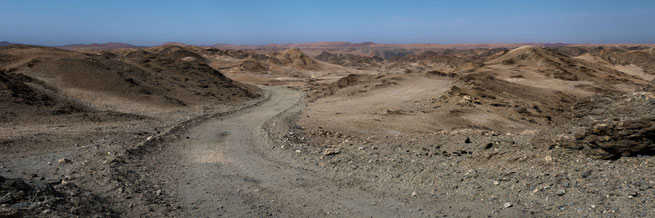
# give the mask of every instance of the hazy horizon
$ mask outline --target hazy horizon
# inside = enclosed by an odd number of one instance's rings
[[[251,46],[255,47],[264,46],[278,45],[282,46],[286,45],[303,44],[333,43],[339,43],[339,42],[355,44],[362,43],[374,43],[380,45],[422,45],[422,44],[429,45],[478,45],[476,44],[485,45],[512,45],[535,44],[546,44],[555,45],[559,44],[568,45],[644,45],[646,46],[655,45],[655,43],[578,43],[556,42],[508,42],[504,43],[486,42],[466,43],[468,42],[456,43],[424,43],[420,42],[412,43],[379,43],[367,41],[368,42],[329,41],[303,42],[276,43],[254,44],[243,44],[221,43],[222,42],[207,44],[196,44],[172,41],[160,43],[161,44],[150,44],[146,45],[142,44],[136,44],[125,42],[110,41],[106,42],[88,42],[64,44],[47,45],[39,44],[17,42],[2,40],[0,42],[6,42],[14,44],[19,44],[52,47],[62,47],[79,45],[83,46],[98,45],[104,45],[114,43],[124,43],[132,46],[147,47],[152,47],[159,46],[171,43],[179,43],[194,46],[211,46],[223,44],[230,46],[245,46],[243,47]]]
[[[0,41],[51,46],[76,44],[119,42],[145,46],[157,45],[167,42],[178,42],[197,45],[208,45],[219,43],[242,45],[255,45],[322,42],[326,41],[369,42],[392,44],[428,43],[433,44],[486,43],[532,43],[655,44],[655,1],[548,1],[493,1],[471,0],[454,2],[446,1],[407,1],[400,3],[389,1],[337,1],[321,2],[289,1],[279,2],[257,1],[242,2],[220,1],[198,1],[190,3],[171,1],[142,1],[138,2],[122,1],[100,2],[72,1],[0,1]]]

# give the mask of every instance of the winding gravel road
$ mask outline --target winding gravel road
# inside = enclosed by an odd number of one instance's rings
[[[278,160],[266,154],[272,146],[267,133],[263,129],[265,122],[288,109],[300,106],[301,93],[281,87],[266,87],[265,90],[272,96],[269,100],[258,106],[229,116],[207,121],[190,129],[188,134],[189,140],[183,140],[172,146],[179,148],[181,169],[177,193],[178,200],[185,205],[184,213],[194,217],[215,217],[220,215],[229,217],[276,216],[322,216],[373,217],[420,216],[404,209],[401,202],[395,199],[382,198],[361,190],[356,186],[341,186],[313,171],[293,166],[293,160]]]

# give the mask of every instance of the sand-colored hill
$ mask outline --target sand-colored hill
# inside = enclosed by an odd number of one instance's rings
[[[27,120],[40,119],[45,116],[52,115],[60,115],[81,112],[87,109],[82,106],[58,97],[42,82],[28,76],[21,74],[15,74],[0,70],[0,123],[16,121],[20,120],[24,122]]]
[[[251,58],[248,58],[241,62],[239,70],[243,71],[256,72],[264,72],[269,70],[269,66],[266,64]]]
[[[387,66],[389,68],[404,68],[410,71],[425,71],[436,70],[446,72],[453,72],[481,65],[487,58],[505,50],[506,49],[477,49],[463,50],[444,49],[440,50],[433,50],[411,53],[401,56],[396,56],[389,59]]]
[[[519,79],[527,77],[533,74],[538,74],[547,78],[555,79],[565,81],[585,81],[592,82],[595,88],[601,90],[620,90],[625,91],[634,90],[647,83],[642,78],[622,72],[610,67],[594,64],[587,61],[566,56],[553,50],[531,46],[525,46],[510,50],[499,56],[491,59],[484,63],[490,67],[484,68],[497,73],[495,74],[505,74],[508,72],[515,72],[510,76]],[[622,84],[619,86],[614,86],[618,84]],[[577,85],[582,86],[582,84]]]
[[[607,48],[599,51],[594,54],[614,64],[625,65],[632,64],[641,67],[646,73],[651,74],[655,74],[655,48],[651,47],[640,47],[629,49],[622,47],[616,47],[612,48]]]
[[[382,67],[376,70],[379,74],[354,74],[335,79],[310,81],[308,92],[316,107],[310,114],[318,119],[340,117],[340,111],[332,115],[325,108],[353,107],[370,109],[360,113],[371,113],[368,119],[377,119],[387,122],[406,122],[418,124],[413,126],[392,125],[395,131],[428,131],[437,129],[475,128],[499,131],[520,131],[558,125],[568,122],[572,105],[577,101],[586,97],[614,92],[623,93],[634,91],[647,83],[647,78],[617,70],[613,64],[601,64],[563,54],[556,49],[531,46],[525,46],[513,49],[504,49],[439,50],[414,53],[379,62]],[[365,130],[369,128],[379,130],[377,126],[369,126],[367,122],[354,117],[349,113],[348,119],[357,119]],[[327,62],[339,56],[326,52],[316,58]],[[402,95],[405,91],[415,93],[397,101],[392,101],[392,95]],[[586,53],[589,48],[585,47],[580,49],[570,48],[567,53]],[[390,110],[379,118],[379,111]],[[439,84],[438,92],[429,92]],[[433,123],[434,120],[442,120],[438,125]],[[427,85],[430,81],[434,82],[434,87]],[[341,64],[352,69],[357,67]],[[426,86],[418,86],[424,82]]]
[[[553,125],[567,121],[568,117],[561,112],[569,110],[576,97],[559,91],[524,85],[510,82],[498,79],[490,75],[476,74],[470,74],[458,79],[461,81],[460,85],[454,86],[435,103],[442,107],[459,108],[466,109],[466,108],[489,112],[500,115],[516,122],[531,126],[546,126]],[[453,114],[459,116],[466,117],[466,113]]]
[[[123,107],[139,107],[152,104],[168,107],[177,107],[205,103],[210,99],[219,102],[227,103],[249,99],[257,96],[257,88],[246,86],[231,80],[199,60],[201,56],[178,47],[160,47],[145,49],[139,49],[117,54],[108,52],[97,54],[80,53],[73,51],[33,46],[11,46],[0,49],[1,65],[12,74],[22,74],[40,80],[46,85],[56,90],[62,95],[75,100],[82,104],[96,108],[118,110]],[[186,58],[190,56],[193,60]]]
[[[352,96],[368,92],[377,89],[395,85],[404,77],[400,75],[373,75],[349,74],[343,77],[342,77],[335,81],[326,83],[310,82],[309,87],[307,87],[308,96],[311,101],[333,95],[342,96]]]
[[[318,60],[338,65],[359,68],[377,67],[385,60],[377,56],[372,57],[350,54],[335,54],[327,52],[322,52],[321,54],[315,57]]]
[[[259,73],[268,71],[283,72],[294,72],[310,70],[319,70],[323,68],[322,64],[303,53],[300,49],[294,48],[281,51],[260,53],[254,50],[225,50],[207,47],[203,48],[190,46],[184,48],[193,49],[195,53],[202,54],[211,66],[218,69],[225,69],[231,72],[252,72]]]
[[[274,64],[297,67],[303,69],[315,70],[320,68],[320,64],[318,63],[312,58],[304,54],[300,49],[296,48],[292,48],[279,52],[273,53],[271,56],[277,60]]]

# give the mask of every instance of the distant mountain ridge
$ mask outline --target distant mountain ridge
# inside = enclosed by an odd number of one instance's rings
[[[12,45],[12,43],[5,41],[0,41],[0,46],[7,46]]]
[[[299,48],[303,49],[318,48],[392,48],[419,49],[474,49],[485,48],[489,49],[498,48],[517,48],[523,46],[550,47],[579,46],[599,46],[614,45],[637,46],[655,46],[652,44],[632,44],[628,43],[608,44],[591,44],[569,43],[466,43],[446,44],[424,43],[396,44],[386,44],[370,42],[355,43],[347,42],[316,42],[314,43],[299,43],[277,44],[255,45],[238,45],[218,43],[210,46],[213,47],[223,49],[246,49],[255,48],[278,49]]]
[[[220,44],[215,44],[211,47],[222,48],[301,48],[361,48],[365,47],[374,48],[411,48],[434,49],[464,49],[487,48],[510,48],[523,46],[527,45],[543,47],[557,47],[571,45],[566,43],[469,43],[447,44],[418,43],[404,44],[382,44],[371,42],[354,43],[348,42],[317,42],[313,43],[299,43],[277,44],[255,45],[242,45]]]
[[[323,47],[328,48],[332,47],[336,48],[345,47],[364,47],[373,46],[377,44],[373,42],[352,43],[350,42],[316,42],[314,43],[302,43],[280,44],[269,44],[264,46],[267,47],[290,47],[301,48],[305,47],[312,48],[316,47],[320,48]]]
[[[62,46],[58,46],[58,47],[63,48],[76,49],[80,48],[95,49],[105,49],[126,48],[142,48],[146,46],[139,46],[126,43],[116,42],[110,42],[108,43],[101,43],[81,44],[71,44]]]
[[[523,46],[550,47],[581,46],[606,46],[610,45],[633,46],[655,46],[655,44],[634,44],[628,43],[606,44],[557,43],[466,43],[446,44],[424,43],[396,44],[387,44],[371,42],[365,42],[357,43],[342,41],[322,41],[324,42],[302,43],[291,43],[256,45],[241,45],[221,43],[217,43],[209,45],[199,45],[187,44],[179,42],[167,42],[161,45],[170,45],[212,47],[222,49],[255,49],[260,48],[267,49],[282,50],[291,48],[312,49],[364,48],[388,48],[411,49],[475,49],[484,48],[488,49],[499,48],[517,48]],[[155,47],[153,46],[140,46],[127,43],[117,42],[111,42],[107,43],[73,44],[54,47],[73,49],[83,48],[90,49],[104,49],[127,48],[136,48]],[[0,46],[4,46],[11,45],[12,43],[2,41]]]

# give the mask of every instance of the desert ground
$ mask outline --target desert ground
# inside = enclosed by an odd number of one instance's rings
[[[0,217],[431,217],[655,217],[655,59],[655,45],[528,44],[390,45],[370,43],[316,43],[258,46],[211,45],[195,46],[173,43],[148,48],[117,43],[49,47],[0,43]]]

